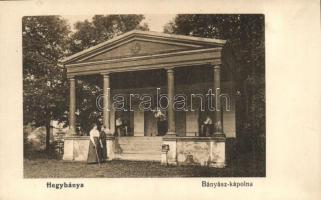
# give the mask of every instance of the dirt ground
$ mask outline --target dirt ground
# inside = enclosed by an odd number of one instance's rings
[[[24,177],[27,178],[98,178],[109,177],[113,178],[128,177],[265,177],[265,167],[263,163],[259,162],[252,164],[247,160],[240,160],[229,163],[226,168],[220,169],[198,166],[162,166],[159,162],[133,161],[125,161],[117,160],[109,161],[100,165],[96,164],[88,164],[84,162],[68,162],[56,159],[39,158],[35,159],[24,159]]]

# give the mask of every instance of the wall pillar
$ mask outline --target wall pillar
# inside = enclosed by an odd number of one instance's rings
[[[106,128],[110,129],[111,128],[110,125],[110,75],[108,74],[103,74],[103,94],[104,98],[103,113],[103,123],[106,127]]]
[[[76,111],[76,81],[75,77],[71,77],[69,78],[70,86],[70,97],[69,102],[70,100],[69,109],[69,134],[75,134],[76,132],[76,117],[75,113]]]

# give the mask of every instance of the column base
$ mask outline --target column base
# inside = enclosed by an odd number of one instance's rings
[[[219,137],[226,138],[226,135],[222,132],[214,132],[213,135],[213,137]]]
[[[76,130],[75,132],[75,128],[71,127],[70,127],[67,133],[67,135],[72,136],[77,135]]]
[[[162,149],[161,162],[164,165],[177,165],[177,150],[176,143],[177,143],[176,139],[176,135],[174,134],[166,134],[163,138],[163,145],[168,146],[168,149],[163,151]]]
[[[68,161],[73,161],[74,159],[73,151],[74,145],[74,144],[73,140],[65,139],[64,142],[64,149],[63,160]]]
[[[161,163],[161,165],[165,165],[170,166],[168,165],[173,166],[178,166],[178,163],[173,161],[166,163]]]
[[[213,162],[209,163],[209,167],[218,168],[225,168],[226,166],[227,165],[223,162],[221,162],[211,163]]]
[[[171,165],[173,166],[177,166],[178,164],[179,163],[175,160],[169,160],[172,158],[168,158],[168,152],[164,151],[162,151],[161,156],[161,165],[167,166]]]
[[[166,132],[165,137],[167,136],[168,137],[176,137],[176,132]]]
[[[106,138],[107,154],[107,160],[109,161],[114,160],[115,156],[115,137],[113,135],[109,134],[108,134]]]

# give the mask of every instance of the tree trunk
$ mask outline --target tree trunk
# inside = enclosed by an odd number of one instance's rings
[[[46,128],[46,151],[49,152],[50,148],[50,127],[51,129],[50,124],[50,120],[46,120],[46,126],[45,124]]]

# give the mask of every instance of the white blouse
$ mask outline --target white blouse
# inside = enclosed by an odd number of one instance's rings
[[[99,137],[99,131],[98,130],[92,129],[90,132],[90,140],[94,143],[92,144],[96,144],[94,142],[94,137]]]

